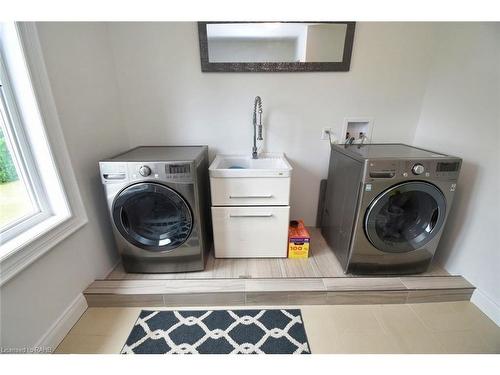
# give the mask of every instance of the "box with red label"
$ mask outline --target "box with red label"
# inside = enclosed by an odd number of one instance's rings
[[[288,258],[293,258],[297,259],[304,258],[308,258],[310,242],[310,236],[308,230],[306,229],[302,220],[296,221],[291,221],[289,226],[288,239]]]

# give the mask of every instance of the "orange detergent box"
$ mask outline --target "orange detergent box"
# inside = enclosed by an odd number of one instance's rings
[[[288,258],[300,259],[303,258],[308,258],[310,243],[310,236],[308,230],[306,229],[302,220],[296,221],[291,221],[289,226],[288,237]]]

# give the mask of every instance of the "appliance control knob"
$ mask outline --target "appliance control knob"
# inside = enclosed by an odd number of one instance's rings
[[[146,166],[142,166],[139,168],[139,172],[141,176],[146,177],[150,175],[151,174],[151,170],[150,167]]]
[[[424,166],[421,164],[415,164],[412,168],[412,170],[413,174],[417,175],[421,175],[425,170]]]

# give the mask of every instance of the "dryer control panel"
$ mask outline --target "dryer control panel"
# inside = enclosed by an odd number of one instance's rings
[[[189,183],[194,181],[194,164],[186,162],[179,163],[175,162],[165,163],[165,178],[167,181],[183,183],[184,182]]]
[[[101,179],[104,184],[108,184],[139,181],[154,180],[167,182],[184,183],[192,183],[194,180],[194,163],[188,162],[100,162],[101,175]]]

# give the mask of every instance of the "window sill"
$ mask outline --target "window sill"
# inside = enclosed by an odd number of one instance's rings
[[[0,246],[0,286],[9,280],[64,239],[87,223],[88,219],[84,216],[51,216],[51,217],[26,231],[22,234],[5,243]]]

